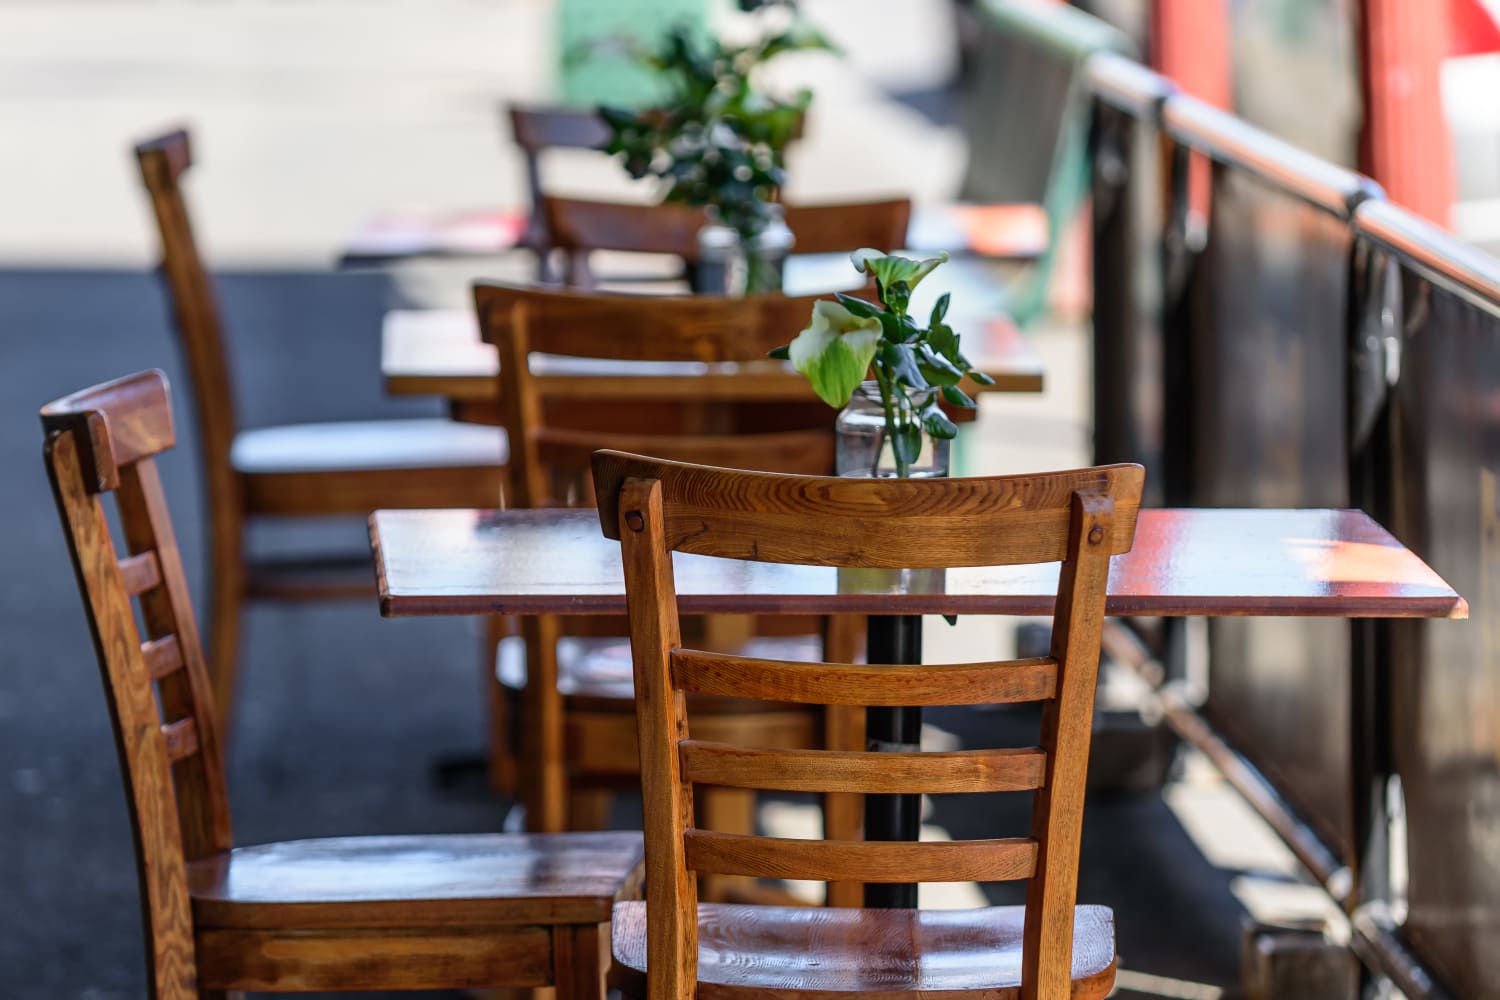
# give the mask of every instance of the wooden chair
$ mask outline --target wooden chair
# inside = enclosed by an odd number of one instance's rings
[[[833,466],[832,413],[825,406],[813,411],[816,424],[771,433],[735,428],[735,413],[712,408],[664,423],[661,414],[635,403],[614,410],[602,399],[581,412],[578,404],[551,410],[532,370],[539,354],[644,363],[759,361],[807,320],[813,300],[771,296],[737,300],[690,297],[591,295],[480,283],[474,289],[482,335],[499,349],[502,407],[513,448],[507,497],[519,508],[591,504],[594,492],[588,477],[589,455],[599,447],[624,447],[681,459],[789,472],[828,473]],[[522,692],[524,746],[520,767],[529,829],[540,831],[585,828],[599,821],[605,799],[584,790],[639,781],[630,680],[588,656],[558,657],[565,621],[552,617],[527,617],[520,623],[526,646],[526,672]],[[759,737],[786,744],[863,741],[856,720],[797,707],[754,705],[719,699],[704,702],[700,725],[721,738]],[[753,829],[754,795],[725,789],[704,798],[705,810],[724,822]],[[849,834],[859,826],[853,802],[833,801],[830,823]],[[859,620],[831,623],[829,642],[850,654]],[[720,644],[751,637],[749,624],[714,622]],[[626,624],[618,619],[593,619],[585,631],[623,638]],[[803,641],[796,647],[816,658],[817,646]],[[803,634],[808,625],[791,622]],[[576,630],[577,616],[565,622]],[[774,629],[775,618],[760,624]]]
[[[175,442],[166,379],[160,372],[145,372],[76,393],[43,408],[46,460],[98,656],[132,815],[147,935],[148,975],[153,998],[220,997],[228,990],[410,989],[556,985],[562,995],[603,998],[600,928],[608,924],[612,902],[633,892],[640,849],[637,834],[405,836],[311,840],[235,848],[211,693],[188,590],[154,458]],[[102,498],[114,493],[126,554],[118,553]]]
[[[602,529],[621,542],[634,658],[647,846],[646,902],[618,905],[612,939],[622,987],[657,1000],[741,996],[824,997],[864,991],[886,997],[964,996],[1042,1000],[1105,996],[1114,981],[1113,919],[1107,908],[1074,906],[1094,690],[1110,558],[1131,548],[1144,472],[1127,465],[1028,476],[917,481],[807,478],[708,468],[601,451],[593,466]],[[938,666],[876,666],[777,662],[683,648],[671,564],[674,551],[765,562],[895,569],[1061,562],[1051,654],[1037,659]],[[809,792],[882,793],[1034,792],[1030,837],[930,843],[806,841],[743,836],[694,826],[694,785]],[[699,733],[690,698],[701,695],[831,705],[942,705],[1043,702],[1040,747],[928,753],[845,753],[727,744]],[[699,903],[692,873],[885,882],[1029,880],[1026,905],[962,911],[841,909],[821,912]]]
[[[701,209],[674,204],[647,205],[542,196],[542,214],[553,245],[570,254],[569,283],[577,287],[592,288],[595,282],[588,258],[593,251],[629,251],[676,255],[692,267],[699,259],[698,232],[706,222]],[[890,251],[905,245],[911,210],[909,198],[854,203],[785,205],[785,220],[795,238],[794,252],[810,254],[849,252],[866,246]]]
[[[216,712],[222,727],[231,723],[239,644],[240,619],[245,603],[252,599],[301,600],[365,597],[373,591],[373,575],[365,552],[354,559],[275,561],[255,558],[247,552],[245,534],[250,520],[269,517],[367,514],[376,508],[494,506],[500,496],[506,448],[501,430],[436,418],[319,423],[238,430],[227,349],[213,285],[200,257],[179,181],[192,163],[188,133],[177,130],[136,146],[136,156],[159,226],[165,275],[177,331],[193,384],[193,401],[207,491],[211,577],[209,619],[211,672]]]
[[[551,258],[555,244],[550,234],[546,217],[538,208],[543,201],[540,157],[546,149],[601,149],[610,139],[610,130],[593,108],[574,108],[546,105],[511,104],[505,106],[512,137],[520,150],[533,210],[518,245],[532,250],[538,257],[538,280],[545,282],[555,281],[557,277]]]

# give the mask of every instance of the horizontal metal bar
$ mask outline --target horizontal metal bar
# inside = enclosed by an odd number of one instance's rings
[[[1147,122],[1160,123],[1163,105],[1167,98],[1178,91],[1173,81],[1152,71],[1134,60],[1113,53],[1103,52],[1090,57],[1086,67],[1090,88],[1099,101]]]
[[[1162,118],[1166,130],[1173,140],[1229,166],[1245,170],[1292,195],[1345,220],[1351,218],[1356,207],[1365,200],[1384,198],[1383,190],[1373,180],[1338,166],[1254,127],[1237,117],[1190,96],[1178,94],[1166,99]]]
[[[1457,238],[1408,211],[1382,201],[1372,201],[1359,205],[1354,216],[1356,232],[1423,277],[1493,314],[1500,317],[1500,260]]]

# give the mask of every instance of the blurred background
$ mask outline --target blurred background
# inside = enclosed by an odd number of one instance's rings
[[[406,262],[387,268],[339,266],[351,238],[376,219],[420,219],[527,206],[526,182],[502,112],[506,102],[648,98],[650,86],[598,61],[566,62],[563,53],[595,28],[623,26],[649,37],[680,17],[731,36],[746,17],[727,2],[644,0],[0,0],[0,461],[0,638],[0,997],[139,997],[144,979],[136,880],[126,810],[95,662],[40,460],[39,405],[77,387],[154,366],[188,386],[156,275],[157,236],[129,149],[135,141],[178,123],[192,127],[197,164],[188,185],[200,245],[219,280],[244,425],[441,412],[440,401],[385,396],[379,369],[379,321],[388,308],[460,305],[472,277],[527,277],[535,265],[522,255]],[[1195,94],[1327,159],[1372,175],[1394,200],[1482,247],[1500,246],[1500,40],[1493,0],[1095,0],[1078,4],[1115,26],[1140,58]],[[239,842],[340,833],[497,830],[509,805],[443,761],[475,751],[484,738],[474,625],[462,620],[381,620],[373,601],[336,606],[257,607],[247,623],[240,714],[229,770]],[[984,127],[995,106],[1036,100],[1019,77],[989,74],[972,4],[945,0],[803,0],[802,11],[843,53],[793,53],[775,64],[775,85],[814,89],[806,134],[790,155],[788,197],[836,201],[899,193],[933,204],[963,198],[1041,199],[1056,150],[1023,130],[995,140]],[[1121,996],[1238,997],[1242,927],[1246,919],[1320,922],[1333,904],[1301,880],[1291,855],[1198,757],[1157,750],[1143,775],[1125,775],[1090,804],[1081,897],[1120,909]],[[970,473],[1082,465],[1092,457],[1086,225],[1072,221],[1051,233],[1061,252],[1046,315],[1028,333],[1047,366],[1046,394],[987,398],[964,461]],[[162,464],[190,578],[203,584],[202,502],[192,429],[179,398],[179,449]],[[648,198],[598,154],[559,154],[547,165],[555,192]],[[933,653],[1014,647],[1013,623],[967,622],[928,634]],[[1034,190],[986,191],[995,177],[1031,177]],[[939,815],[932,821],[958,835],[983,818]],[[338,543],[360,549],[365,526],[346,524]],[[959,735],[984,717],[934,720]],[[294,525],[271,545],[301,541]]]

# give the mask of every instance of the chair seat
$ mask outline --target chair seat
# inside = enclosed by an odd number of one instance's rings
[[[643,848],[639,831],[553,835],[460,835],[356,837],[292,841],[240,848],[189,863],[187,875],[196,927],[318,930],[355,927],[454,926],[579,923],[608,920],[615,900],[637,893]]]
[[[699,998],[754,997],[785,990],[804,1000],[868,991],[884,998],[908,995],[930,997],[967,993],[993,1000],[1011,1000],[1019,995],[1025,908],[1020,906],[959,910],[829,909],[700,904],[699,909]],[[1104,997],[1115,979],[1114,919],[1108,907],[1082,906],[1076,908],[1072,963],[1073,997]],[[646,960],[646,903],[631,901],[616,905],[613,928],[613,950],[621,985],[626,992],[644,996]]]
[[[252,429],[239,432],[232,443],[231,464],[241,473],[257,475],[335,471],[382,470],[504,466],[509,454],[504,429],[437,418],[297,424]]]

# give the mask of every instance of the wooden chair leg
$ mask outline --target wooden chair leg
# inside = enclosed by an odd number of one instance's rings
[[[516,761],[512,744],[515,736],[509,716],[509,693],[497,677],[499,643],[511,632],[511,622],[502,616],[489,616],[484,623],[480,654],[484,698],[487,708],[487,775],[490,786],[496,794],[512,798],[516,793]]]
[[[210,668],[216,717],[221,741],[227,743],[232,732],[243,612],[246,596],[246,567],[243,523],[233,517],[233,523],[215,523],[213,527],[209,622],[210,646],[208,663]]]

